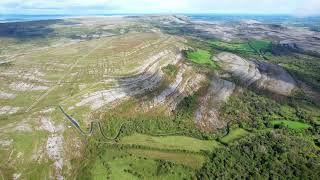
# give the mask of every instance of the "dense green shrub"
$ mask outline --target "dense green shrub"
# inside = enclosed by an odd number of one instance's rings
[[[317,179],[320,175],[320,152],[311,141],[309,141],[287,130],[274,130],[266,132],[259,133],[255,136],[250,136],[247,138],[240,140],[229,147],[219,149],[210,155],[210,160],[198,171],[197,176],[198,179],[240,179],[252,178],[261,179],[293,179],[297,178],[302,179]]]
[[[178,71],[178,68],[174,65],[170,64],[168,65],[164,67],[163,66],[163,70],[167,75],[172,76],[176,76]]]

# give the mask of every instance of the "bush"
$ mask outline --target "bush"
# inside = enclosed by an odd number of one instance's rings
[[[168,65],[164,67],[163,66],[163,70],[167,75],[172,76],[176,76],[178,71],[178,68],[174,65],[170,64]]]

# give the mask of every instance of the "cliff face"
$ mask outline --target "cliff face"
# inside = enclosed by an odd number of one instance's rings
[[[223,71],[230,73],[233,76],[238,78],[245,84],[249,86],[253,84],[260,89],[266,90],[276,94],[287,96],[291,96],[296,88],[296,83],[294,79],[281,67],[277,65],[262,61],[252,60],[254,61],[247,60],[236,55],[229,53],[224,52],[217,55],[215,59]]]

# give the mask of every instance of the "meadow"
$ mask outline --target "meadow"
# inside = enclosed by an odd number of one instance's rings
[[[217,67],[217,65],[213,62],[212,58],[212,54],[208,51],[200,49],[196,49],[198,50],[192,51],[187,52],[187,56],[186,54],[187,59],[194,63],[210,67],[211,68],[216,69]]]

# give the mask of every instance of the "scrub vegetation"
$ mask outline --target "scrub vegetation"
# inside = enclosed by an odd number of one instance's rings
[[[271,44],[271,42],[266,40],[253,40],[246,42],[226,42],[217,40],[213,40],[208,42],[213,46],[211,47],[224,51],[228,51],[240,54],[254,54],[263,55],[265,51]]]

